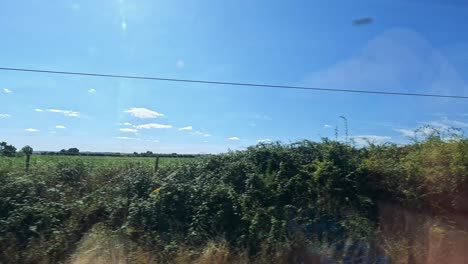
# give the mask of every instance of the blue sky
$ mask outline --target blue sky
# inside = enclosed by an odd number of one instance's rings
[[[180,1],[118,0],[106,1],[32,1],[3,1],[0,5],[0,67],[11,67],[194,79],[281,84],[331,88],[468,95],[468,29],[468,5],[460,1],[402,1]],[[303,139],[319,140],[321,136],[334,138],[334,129],[337,125],[343,135],[343,123],[338,116],[345,116],[349,123],[349,133],[361,145],[366,137],[378,142],[404,143],[416,128],[426,124],[441,128],[452,126],[468,129],[468,100],[462,100],[356,94],[210,85],[12,72],[0,71],[0,139],[21,147],[29,143],[35,150],[58,150],[75,146],[84,151],[142,151],[190,153],[215,153],[256,144],[260,140],[279,140],[287,142]],[[375,23],[354,27],[352,20],[371,16]]]

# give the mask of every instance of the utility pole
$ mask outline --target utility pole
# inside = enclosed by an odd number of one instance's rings
[[[159,155],[157,155],[155,161],[154,169],[155,175],[157,173],[159,165],[159,157],[160,159]]]

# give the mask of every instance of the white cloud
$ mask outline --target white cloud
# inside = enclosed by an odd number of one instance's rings
[[[350,57],[329,67],[314,73],[305,78],[305,84],[310,86],[355,89],[363,89],[363,87],[385,91],[420,93],[432,93],[468,95],[468,85],[450,61],[421,34],[411,30],[399,28],[393,28],[378,35],[367,43],[361,50],[356,52]]]
[[[12,116],[9,114],[0,114],[0,118],[9,118]]]
[[[271,142],[271,139],[261,139],[256,141],[258,142],[256,143],[266,143]]]
[[[60,129],[66,129],[66,127],[62,125],[58,125],[56,126],[55,127],[55,128]]]
[[[161,142],[158,140],[153,140],[152,142],[157,143]]]
[[[468,123],[467,122],[449,119],[448,117],[442,117],[442,120],[438,121],[434,121],[430,122],[430,125],[432,125],[436,127],[439,126],[442,128],[446,128],[453,127],[459,128],[468,127]]]
[[[438,121],[432,121],[427,124],[429,125],[435,129],[442,130],[447,130],[452,126],[444,122]],[[431,128],[427,128],[432,130],[434,130]],[[423,129],[424,131],[424,128]]]
[[[53,109],[49,109],[46,111],[57,113],[61,113],[65,110]]]
[[[210,137],[212,136],[211,134],[199,131],[194,131],[189,134],[193,135],[206,137]]]
[[[451,120],[451,124],[456,127],[468,127],[468,123],[466,122],[459,121],[453,120]]]
[[[96,94],[96,90],[93,88],[92,88],[88,90],[88,93],[91,95],[95,95]]]
[[[5,93],[12,93],[12,90],[8,89],[9,88],[5,88],[3,89]]]
[[[77,117],[81,114],[79,112],[67,110],[55,109],[47,109],[46,111],[54,113],[58,113],[62,114],[66,116],[73,117]]]
[[[378,144],[382,144],[389,141],[392,138],[388,136],[370,135],[357,135],[359,136],[354,136],[353,138],[357,145],[367,145],[368,143],[368,141],[372,143]]]
[[[440,130],[448,129],[448,127],[443,127],[445,128],[439,127],[424,127],[420,129],[418,129],[417,134],[422,135],[430,135],[437,131],[435,130],[442,129]]]
[[[437,131],[441,132],[445,132],[453,128],[464,128],[468,127],[468,123],[463,121],[456,120],[450,119],[446,116],[442,116],[441,120],[437,120],[426,122],[421,122],[421,124],[426,125],[421,127],[417,129],[408,129],[404,128],[396,129],[393,130],[402,134],[402,135],[406,137],[425,136],[430,135]]]
[[[124,122],[126,123],[123,123],[123,125],[128,126],[132,126],[132,124],[128,122]]]
[[[235,137],[229,137],[228,140],[238,140],[241,138]]]
[[[150,123],[150,124],[139,125],[135,127],[138,129],[165,129],[172,128],[172,126],[171,125],[167,125],[154,123]]]
[[[139,130],[128,128],[120,128],[122,129],[118,129],[123,132],[128,132],[135,133]]]
[[[194,131],[189,134],[200,136],[204,135],[204,133],[200,131]]]
[[[191,126],[185,126],[187,127],[182,127],[177,130],[191,130],[194,128]]]
[[[127,24],[125,20],[124,19],[121,23],[121,27],[124,32],[127,30]]]
[[[394,131],[401,133],[403,136],[408,137],[422,136],[426,136],[430,135],[439,130],[442,130],[449,129],[449,127],[442,124],[439,125],[441,126],[435,126],[436,123],[432,123],[434,124],[428,127],[422,127],[418,129],[413,130],[409,129],[395,129]]]
[[[185,66],[185,62],[182,60],[178,60],[176,64],[176,66],[180,69],[184,67]]]
[[[325,129],[330,128],[332,128],[332,126],[328,124],[325,124],[324,127]]]
[[[408,129],[394,129],[394,131],[401,133],[403,136],[408,137],[414,137],[416,134],[414,130]]]
[[[43,112],[45,110],[37,108],[34,110],[37,112]]]
[[[30,132],[37,132],[40,130],[32,128],[28,128],[26,129],[25,130],[25,131]]]
[[[125,140],[131,140],[136,139],[136,138],[121,136],[117,136],[119,137],[115,137],[116,139]]]
[[[145,108],[132,108],[130,109],[123,112],[125,112],[130,114],[135,117],[143,119],[153,118],[160,117],[164,116],[164,114]]]

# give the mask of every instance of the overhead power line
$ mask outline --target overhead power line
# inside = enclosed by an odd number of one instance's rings
[[[314,87],[302,86],[281,85],[267,84],[253,83],[231,82],[187,79],[167,78],[159,77],[139,76],[127,75],[107,74],[79,72],[62,71],[42,70],[38,69],[18,68],[0,67],[0,70],[7,71],[29,72],[38,73],[55,74],[70,75],[89,76],[96,77],[117,78],[160,81],[177,82],[221,85],[236,86],[243,86],[258,87],[282,89],[310,90],[319,91],[341,92],[370,94],[391,95],[427,97],[462,99],[468,99],[468,96],[436,94],[416,93],[395,92],[379,91],[366,90],[344,89]]]

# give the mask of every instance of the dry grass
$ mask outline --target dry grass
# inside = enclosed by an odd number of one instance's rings
[[[126,254],[125,255],[124,245],[119,237],[114,236],[97,224],[90,232],[83,237],[77,249],[70,259],[69,264],[116,264],[127,263]]]
[[[468,222],[468,215],[453,215],[448,218],[453,219],[457,219],[457,222],[451,222],[443,221],[424,214],[412,212],[397,206],[387,204],[381,206],[381,215],[380,226],[382,230],[381,239],[385,253],[391,258],[394,263],[434,264],[441,263],[459,264],[468,263],[468,234],[462,230],[467,230]]]
[[[165,263],[184,264],[188,263],[199,264],[265,264],[276,263],[281,264],[292,263],[315,264],[323,263],[324,258],[330,260],[332,255],[337,263],[341,263],[342,256],[338,256],[328,248],[323,248],[319,250],[304,239],[293,240],[286,246],[266,246],[255,256],[250,256],[246,250],[232,251],[224,240],[212,241],[207,244],[201,252],[195,252],[187,247],[182,247],[171,257],[170,261],[160,261],[153,252],[137,249],[129,253],[124,249],[128,248],[127,242],[116,236],[111,235],[103,229],[96,227],[87,235],[83,238],[77,250],[70,260],[69,264],[106,264],[149,263],[160,264]],[[468,263],[468,234],[454,224],[450,224],[439,219],[434,219],[426,215],[414,213],[396,206],[384,205],[381,209],[381,226],[380,242],[385,254],[391,258],[393,263],[433,264],[442,263],[459,264]],[[468,224],[468,217],[459,216],[459,222]]]
[[[201,253],[195,254],[187,248],[182,248],[175,254],[169,263],[180,264],[185,264],[189,263],[198,264],[267,264],[276,263],[281,264],[298,263],[311,264],[320,263],[320,256],[309,252],[305,246],[299,247],[290,247],[278,248],[274,250],[263,250],[256,256],[250,258],[246,250],[231,252],[231,251],[224,240],[209,242]],[[77,250],[70,259],[69,264],[103,264],[152,263],[156,264],[167,263],[159,260],[152,253],[139,250],[127,253],[125,249],[125,241],[115,236],[111,236],[105,231],[99,228],[94,228],[90,233],[83,238]]]

